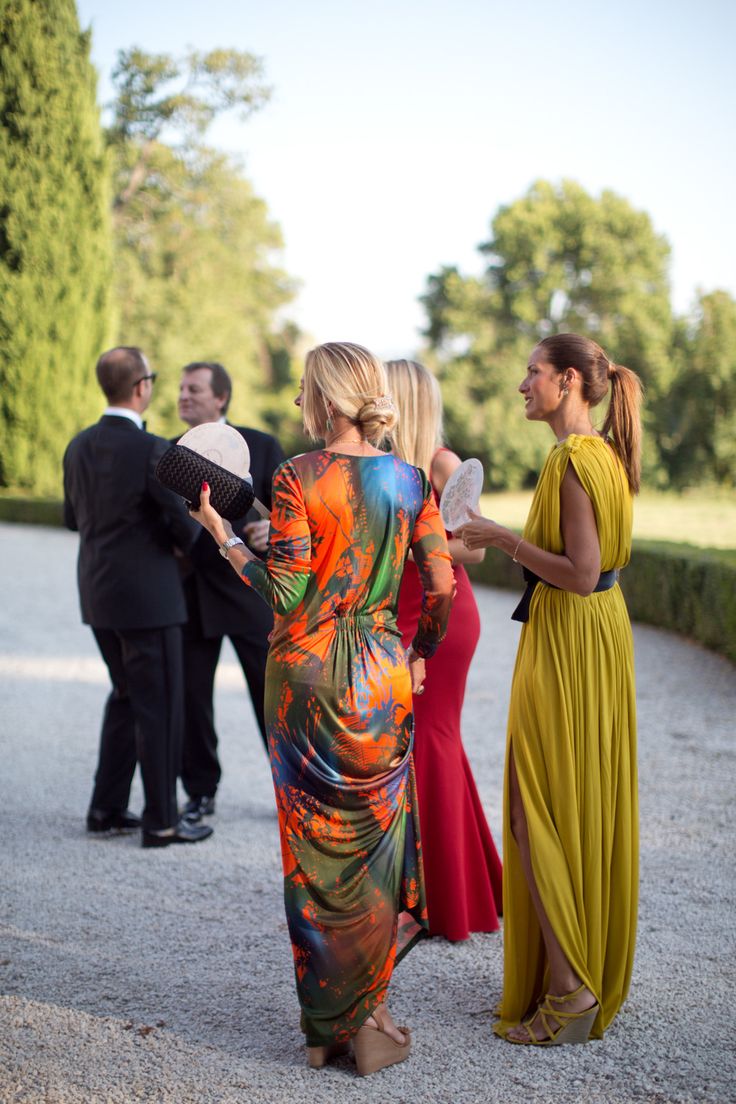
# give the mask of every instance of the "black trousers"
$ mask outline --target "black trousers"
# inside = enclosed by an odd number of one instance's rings
[[[185,719],[181,777],[184,788],[190,797],[214,796],[221,777],[221,769],[217,753],[218,739],[214,723],[213,695],[215,674],[224,637],[205,638],[199,634],[194,619],[184,629],[184,699]],[[258,642],[231,634],[230,639],[236,652],[246,680],[263,743],[267,747],[264,714],[265,672],[268,649],[267,641]]]
[[[170,828],[177,823],[176,781],[180,766],[183,720],[183,676],[181,630],[178,625],[164,628],[122,631],[93,628],[94,636],[110,674],[112,689],[103,714],[98,763],[91,803],[92,808],[109,811],[126,809],[136,762],[140,765],[145,801],[142,817],[144,829],[155,831]]]

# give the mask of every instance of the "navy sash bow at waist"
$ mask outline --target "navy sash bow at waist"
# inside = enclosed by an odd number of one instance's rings
[[[529,609],[532,596],[537,585],[541,584],[556,589],[560,589],[542,579],[527,568],[523,568],[523,576],[527,585],[520,601],[512,614],[511,619],[521,622],[527,622],[529,617]],[[619,576],[619,568],[601,573],[592,593],[597,593],[611,589],[617,583]]]

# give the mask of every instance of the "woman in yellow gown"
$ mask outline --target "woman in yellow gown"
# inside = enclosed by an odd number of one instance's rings
[[[631,555],[632,496],[639,488],[641,387],[635,373],[610,361],[598,344],[576,334],[558,334],[542,340],[532,353],[521,387],[527,419],[547,422],[557,438],[540,476],[522,538],[476,513],[460,533],[469,548],[496,546],[522,565],[528,585],[515,617],[524,620],[512,685],[508,727],[504,808],[504,990],[495,1031],[510,1042],[537,1045],[578,1042],[603,1035],[627,995],[634,956],[638,882],[638,819],[633,649],[629,618],[616,577]],[[592,427],[591,410],[611,390],[610,405],[600,434]]]

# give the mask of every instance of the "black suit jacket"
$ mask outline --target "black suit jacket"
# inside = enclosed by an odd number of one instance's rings
[[[200,533],[200,526],[189,517],[182,499],[163,487],[154,476],[154,468],[169,442],[140,430],[132,420],[122,416],[104,415],[99,422],[78,434],[68,446],[64,458],[64,520],[68,528],[79,531],[78,581],[83,622],[95,627],[116,630],[158,628],[183,623],[187,615],[178,566],[173,552],[174,544],[186,552]]]
[[[262,645],[273,624],[272,614],[265,602],[239,579],[233,569],[221,555],[210,534],[203,530],[190,554],[193,573],[186,581],[187,601],[192,607],[189,614],[198,619],[204,637],[239,636]],[[252,428],[234,426],[244,438],[250,451],[250,471],[255,495],[267,508],[271,509],[271,485],[273,473],[285,457],[277,440],[269,434]],[[233,522],[233,531],[242,536],[242,529],[246,521],[258,520],[260,516],[254,509],[246,517]]]

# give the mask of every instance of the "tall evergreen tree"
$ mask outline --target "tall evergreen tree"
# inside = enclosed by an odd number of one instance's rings
[[[0,456],[0,486],[46,494],[59,491],[61,455],[70,436],[99,412],[100,399],[92,368],[109,335],[109,297],[111,242],[109,178],[96,98],[96,74],[90,62],[90,33],[80,31],[74,0],[3,0],[0,22],[0,116],[3,138],[0,148],[0,424],[3,440]]]

